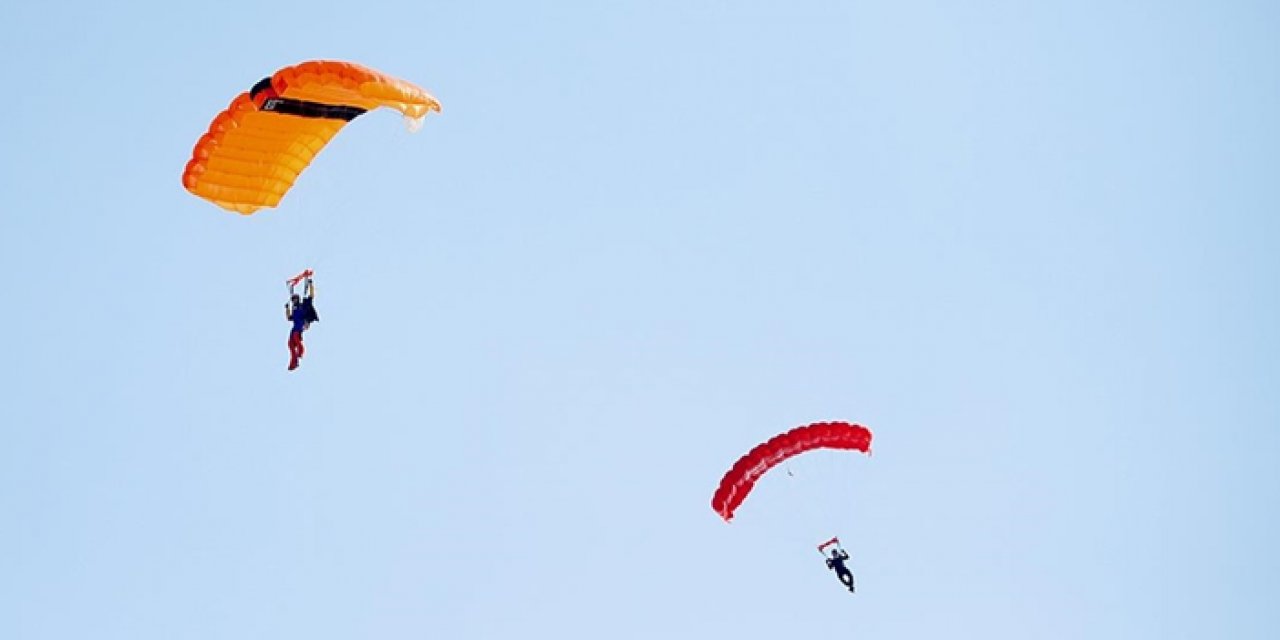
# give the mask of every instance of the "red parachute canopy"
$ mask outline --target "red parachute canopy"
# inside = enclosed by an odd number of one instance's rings
[[[732,519],[735,511],[742,503],[760,478],[770,469],[784,460],[811,450],[821,448],[853,450],[869,453],[872,437],[871,431],[861,425],[844,422],[821,422],[795,428],[772,438],[754,448],[735,463],[722,479],[712,499],[712,508],[727,522]]]

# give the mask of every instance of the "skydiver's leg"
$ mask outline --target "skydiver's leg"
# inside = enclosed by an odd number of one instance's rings
[[[854,592],[854,580],[851,572],[846,571],[838,573],[838,576],[841,582],[847,587],[850,592]]]
[[[295,370],[298,366],[300,339],[300,334],[296,332],[291,332],[289,337],[288,344],[290,355],[290,362],[288,368],[290,370]]]

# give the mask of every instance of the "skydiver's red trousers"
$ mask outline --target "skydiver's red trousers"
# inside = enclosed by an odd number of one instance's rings
[[[299,360],[304,354],[305,350],[302,337],[302,332],[296,331],[291,331],[288,341],[288,346],[291,358],[288,369],[292,370],[297,368],[299,364]]]

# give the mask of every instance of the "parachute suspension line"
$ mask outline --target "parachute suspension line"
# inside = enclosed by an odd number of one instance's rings
[[[792,543],[798,546],[811,540],[813,536],[825,533],[828,525],[831,498],[826,457],[829,452],[819,451],[806,452],[796,459],[797,463],[803,465],[803,476],[797,484],[800,493],[798,505],[803,512],[802,528],[796,531],[797,536],[801,538]]]
[[[339,189],[335,193],[314,198],[310,192],[300,198],[284,204],[285,210],[270,211],[268,215],[281,216],[280,229],[282,236],[282,252],[291,265],[300,265],[316,270],[330,272],[328,261],[336,248],[344,245],[335,238],[341,237],[341,228],[336,236],[334,230],[345,212],[354,210],[345,202],[349,195]],[[308,176],[300,178],[305,182]],[[317,178],[322,176],[316,175],[310,177]]]
[[[846,522],[846,515],[850,510],[847,500],[849,495],[845,493],[844,479],[849,475],[852,465],[845,455],[850,452],[840,451],[826,452],[821,464],[824,486],[829,495],[829,499],[824,516],[824,524],[829,530],[828,535],[837,536],[841,533],[843,526]],[[838,542],[838,536],[832,539]]]
[[[794,547],[799,541],[798,536],[807,536],[808,532],[803,529],[815,519],[815,488],[813,484],[814,479],[806,467],[797,472],[793,463],[789,460],[783,463],[786,474],[777,476],[776,480],[786,486],[783,492],[788,508],[779,510],[768,510],[767,516],[778,532],[775,538],[782,547]],[[798,532],[795,527],[796,523],[802,525]]]
[[[324,260],[327,256],[332,245],[330,230],[339,212],[328,207],[326,201],[325,206],[318,207],[296,216],[303,229],[299,235],[300,245],[299,258],[305,260],[304,264],[325,268]]]
[[[797,527],[793,527],[795,535],[802,536],[801,540],[787,540],[788,545],[813,544],[813,539],[818,536],[854,535],[853,515],[856,510],[851,502],[856,486],[856,451],[828,450],[808,451],[785,463],[789,476],[780,476],[780,480],[789,483],[789,501],[797,516]]]
[[[812,530],[816,528],[823,528],[829,525],[829,516],[831,500],[830,483],[829,452],[821,451],[813,451],[805,454],[808,458],[806,469],[809,471],[808,490],[804,492],[805,507],[807,511],[807,526],[812,529],[805,532],[808,537],[824,532]]]
[[[858,500],[860,495],[857,477],[861,465],[848,465],[843,471],[835,488],[841,495],[844,508],[841,514],[841,520],[839,524],[847,528],[844,532],[846,537],[859,535],[859,528],[860,512],[858,508]],[[837,539],[837,546],[844,552],[843,544]]]
[[[858,508],[862,494],[858,490],[857,478],[853,468],[845,477],[845,485],[844,489],[849,497],[850,503],[849,514],[846,519],[853,527],[848,535],[860,534],[860,530],[855,526],[861,523],[858,522],[858,516],[861,512]]]
[[[816,450],[803,453],[779,464],[779,473],[761,478],[761,483],[782,484],[778,498],[785,501],[785,508],[763,510],[755,516],[769,520],[770,528],[778,530],[772,537],[781,547],[798,550],[812,543],[814,536],[838,534],[835,525],[844,523],[832,510],[843,511],[841,476],[848,474],[836,473],[848,469],[833,469],[837,464],[849,462],[842,456],[853,452]]]

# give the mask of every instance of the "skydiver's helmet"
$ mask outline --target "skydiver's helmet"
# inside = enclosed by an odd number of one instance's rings
[[[838,558],[838,556],[840,549],[837,547],[833,547],[831,553],[832,558]]]
[[[291,302],[295,305],[301,304],[300,303],[301,299],[299,295],[295,293],[291,295]]]

